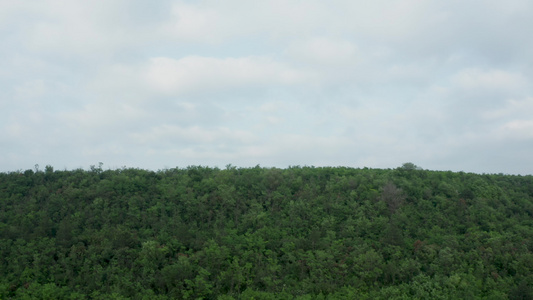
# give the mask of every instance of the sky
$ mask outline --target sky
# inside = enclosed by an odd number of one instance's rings
[[[440,1],[418,0],[329,0],[272,0],[268,1],[228,0],[171,1],[111,0],[0,0],[0,172],[23,170],[50,165],[57,169],[86,169],[101,162],[105,170],[126,167],[156,170],[197,165],[223,168],[229,164],[240,167],[338,166],[380,168],[396,168],[409,161],[424,169],[528,175],[533,173],[533,3],[529,0],[454,0]]]

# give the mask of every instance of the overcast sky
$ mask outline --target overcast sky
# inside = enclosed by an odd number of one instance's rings
[[[175,1],[107,0],[78,1],[70,0],[0,0],[0,172],[7,172],[51,165],[56,169],[88,168],[101,162],[104,168],[136,167],[154,170],[199,165],[224,168],[228,164],[240,167],[259,166],[283,168],[296,165],[394,168],[411,161],[424,169],[488,173],[533,174],[533,2],[529,0],[458,0],[436,1],[414,0],[329,0],[278,0],[264,1],[234,0]]]

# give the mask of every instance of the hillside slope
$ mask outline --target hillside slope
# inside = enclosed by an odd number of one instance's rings
[[[286,169],[228,167],[223,170],[205,167],[176,168],[155,172],[138,169],[54,171],[49,165],[44,171],[0,173],[0,298],[83,299],[372,299],[533,299],[533,176],[487,175],[420,170],[405,165],[396,169],[372,169],[292,167]]]

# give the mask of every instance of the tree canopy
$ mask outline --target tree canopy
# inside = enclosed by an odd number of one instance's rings
[[[533,299],[533,177],[422,170],[411,163],[396,169],[358,169],[342,167],[237,168],[229,165],[224,169],[196,166],[153,171],[131,168],[104,171],[101,164],[88,170],[57,171],[48,165],[44,171],[38,169],[0,174],[0,298],[41,299]]]

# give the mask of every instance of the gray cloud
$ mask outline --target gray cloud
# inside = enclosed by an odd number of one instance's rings
[[[51,164],[58,168],[87,167],[101,161],[110,167],[132,166],[154,169],[195,164],[223,166],[229,163],[242,166],[337,165],[380,167],[396,167],[408,161],[433,169],[532,174],[529,150],[533,144],[533,41],[529,37],[529,28],[533,27],[533,4],[526,0],[429,2],[416,0],[402,1],[270,1],[160,1],[156,3],[120,0],[91,2],[47,0],[38,2],[7,2],[0,5],[0,38],[4,41],[0,54],[0,162],[2,171],[32,168],[34,164]]]

